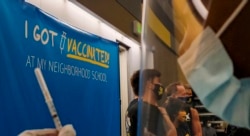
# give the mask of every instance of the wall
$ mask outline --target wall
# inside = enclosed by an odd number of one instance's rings
[[[140,42],[140,37],[133,34],[132,23],[134,20],[138,20],[134,14],[136,13],[136,12],[141,13],[141,1],[139,0],[77,0],[78,2],[86,7],[102,18],[107,21],[114,26],[123,32],[130,37],[131,37],[137,41]],[[133,10],[134,12],[129,12],[129,8],[127,8],[130,4],[131,11]],[[127,5],[124,4],[128,3],[127,4]]]
[[[25,0],[28,2],[40,8],[49,14],[53,15],[54,16],[63,22],[64,22],[80,29],[91,33],[99,36],[106,39],[117,42],[118,40],[121,44],[121,46],[126,46],[127,52],[126,50],[127,57],[125,61],[127,61],[127,77],[130,77],[133,73],[136,70],[140,68],[141,54],[140,55],[141,50],[140,43],[128,36],[106,21],[101,18],[91,11],[77,2],[76,1],[58,0]],[[126,91],[130,92],[128,97],[127,98],[127,102],[131,100],[133,96],[132,91],[130,86],[128,86]],[[129,78],[125,78],[127,79],[122,79],[120,80],[125,80],[128,82],[121,82],[124,83],[128,83],[129,85]],[[122,131],[123,135],[125,135],[124,126],[123,126]],[[120,109],[125,113],[124,108]],[[125,123],[123,122],[122,122],[122,126]],[[124,117],[124,114],[120,115]]]
[[[83,30],[99,36],[112,41],[119,41],[125,45],[127,46],[128,52],[128,59],[127,57],[128,65],[128,76],[130,77],[134,71],[140,68],[140,57],[141,59],[140,52],[140,43],[133,39],[134,38],[129,37],[123,32],[122,32],[112,25],[79,3],[75,1],[61,0],[26,0],[26,1],[31,3],[57,18],[63,22],[67,23],[73,26]],[[133,63],[133,65],[130,64]],[[53,6],[56,5],[58,6]]]

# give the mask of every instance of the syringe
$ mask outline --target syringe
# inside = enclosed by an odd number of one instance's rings
[[[35,68],[35,70],[34,71],[39,84],[42,91],[43,95],[45,99],[45,101],[49,109],[51,115],[53,119],[56,129],[59,130],[62,128],[61,122],[58,115],[55,107],[51,96],[46,84],[41,71],[40,68]]]

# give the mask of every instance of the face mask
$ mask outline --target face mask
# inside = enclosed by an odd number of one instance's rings
[[[233,64],[222,43],[219,38],[220,36],[227,27],[234,19],[247,3],[247,0],[242,0],[241,2],[234,11],[217,32],[216,35],[210,27],[208,27],[192,42],[191,46],[178,60],[182,70],[188,81],[190,83],[197,95],[208,110],[214,113],[219,117],[223,119],[229,123],[235,125],[242,127],[250,128],[250,112],[249,108],[250,98],[249,100],[250,92],[250,78],[241,79],[237,79],[233,74]]]
[[[155,95],[157,100],[160,100],[162,98],[164,91],[164,87],[163,86],[159,84],[155,84],[154,87],[153,91]]]
[[[192,96],[189,96],[185,97],[179,97],[177,98],[185,103],[190,104],[192,103]]]

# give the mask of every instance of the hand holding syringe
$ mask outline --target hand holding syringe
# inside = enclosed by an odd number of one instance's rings
[[[43,94],[48,107],[51,115],[53,119],[55,126],[58,131],[62,128],[61,122],[58,115],[55,107],[51,96],[46,84],[41,71],[40,68],[35,68],[35,74],[41,89]]]
[[[41,89],[48,107],[51,115],[53,119],[56,129],[48,128],[40,129],[26,130],[20,133],[18,136],[76,136],[76,132],[72,125],[70,124],[68,124],[64,126],[62,126],[56,110],[51,96],[44,79],[41,71],[39,68],[35,68],[35,74]]]

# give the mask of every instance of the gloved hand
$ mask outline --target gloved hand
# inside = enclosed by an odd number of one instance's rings
[[[48,128],[44,129],[38,129],[30,130],[26,130],[19,134],[18,136],[76,136],[76,134],[75,130],[72,125],[68,124],[68,125],[63,126],[59,131],[55,129]]]
[[[67,124],[69,125],[65,125],[59,132],[58,136],[76,136],[76,134],[75,130],[71,124]]]

